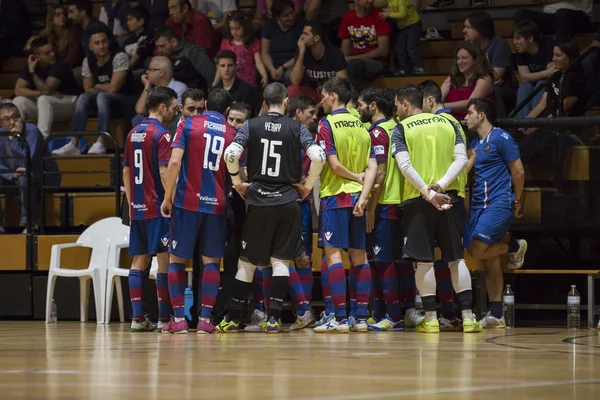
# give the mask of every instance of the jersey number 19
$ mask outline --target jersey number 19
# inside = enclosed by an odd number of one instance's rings
[[[224,148],[225,139],[219,136],[213,136],[209,134],[205,133],[204,137],[206,141],[205,144],[205,149],[203,165],[203,169],[209,169],[213,171],[219,171],[220,161]],[[215,162],[209,161],[211,154],[217,155]]]

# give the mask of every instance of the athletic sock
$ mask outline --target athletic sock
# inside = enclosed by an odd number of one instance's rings
[[[269,319],[273,319],[278,320],[281,318],[281,314],[283,307],[283,301],[288,289],[289,279],[291,279],[287,276],[272,276],[272,283],[271,290],[270,305],[268,311]]]
[[[370,264],[365,264],[354,266],[356,278],[356,313],[355,315],[357,319],[367,319],[369,315],[368,309],[370,293],[371,273]]]
[[[491,315],[498,319],[502,318],[503,314],[502,309],[502,302],[498,301],[491,301],[490,304],[490,309]]]
[[[346,277],[343,263],[337,263],[330,266],[328,269],[329,286],[331,290],[331,297],[334,308],[335,315],[337,320],[340,321],[346,318],[347,313],[346,306]]]
[[[437,260],[434,264],[434,268],[437,285],[437,291],[439,296],[441,308],[441,312],[444,317],[451,319],[455,316],[454,305],[454,290],[451,277],[451,273],[447,263],[442,260]]]
[[[329,283],[329,273],[327,264],[324,256],[322,256],[321,265],[321,283],[322,295],[326,306],[325,311],[326,315],[334,313],[334,309],[332,300],[331,295],[331,291]]]
[[[515,253],[519,250],[520,246],[517,240],[515,239],[511,236],[508,243],[508,253],[510,254]]]
[[[184,296],[186,285],[185,264],[181,263],[170,263],[168,271],[168,285],[174,316],[176,318],[185,318],[185,305]]]
[[[382,278],[382,285],[387,312],[389,316],[393,321],[397,322],[402,319],[402,307],[401,307],[398,289],[398,281],[394,264],[395,263],[377,263],[377,268]],[[374,272],[375,268],[371,270]]]
[[[415,308],[415,300],[417,293],[414,269],[412,263],[402,262],[395,263],[397,274],[399,277],[399,281],[401,285],[401,299],[403,303],[405,311],[414,308]]]
[[[289,290],[291,295],[299,317],[304,315],[308,308],[308,303],[305,297],[299,275],[297,271],[290,263],[288,267],[289,271]]]
[[[264,313],[265,309],[264,304],[264,298],[263,275],[262,271],[258,268],[256,268],[255,271],[252,285],[253,291],[253,301],[254,309],[260,311]]]
[[[429,322],[434,319],[437,319],[437,313],[436,308],[435,295],[431,296],[422,296],[422,299],[423,307],[426,312],[426,320]]]
[[[145,318],[143,310],[143,290],[142,271],[130,269],[128,278],[132,308],[133,313],[132,317],[137,319],[144,320]]]
[[[386,311],[386,307],[384,295],[382,285],[383,273],[380,277],[380,271],[378,267],[378,263],[372,262],[371,265],[371,296],[373,308],[373,317],[377,320],[379,320],[385,316]]]
[[[227,316],[228,321],[231,321],[239,323],[241,321],[246,308],[246,300],[252,290],[252,283],[243,282],[237,278],[234,283],[232,291],[232,295],[229,308],[228,317]]]
[[[168,273],[158,273],[156,277],[157,296],[158,300],[159,318],[164,319],[168,319],[170,314],[171,308],[171,303],[169,294],[168,279]]]
[[[469,319],[473,320],[473,313],[471,309],[466,309],[461,311],[462,319],[464,320],[468,318]]]
[[[352,262],[350,264],[350,268],[348,272],[348,287],[349,293],[350,309],[349,315],[352,317],[356,317],[357,304],[356,281],[356,271]]]
[[[217,295],[219,290],[220,280],[219,264],[215,263],[208,263],[204,265],[204,271],[202,277],[202,283],[201,287],[202,289],[201,318],[210,319],[216,300]]]
[[[272,282],[272,268],[265,268],[262,270],[263,278],[263,286],[264,298],[265,310],[268,310],[270,307],[271,288]]]
[[[314,282],[314,278],[312,268],[297,268],[297,272],[299,276],[302,286],[304,295],[307,302],[310,306],[312,299],[312,293]]]

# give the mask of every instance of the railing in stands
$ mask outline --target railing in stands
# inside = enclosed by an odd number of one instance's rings
[[[59,158],[47,157],[43,158],[42,166],[43,176],[59,173],[62,175],[69,174],[95,174],[106,173],[110,174],[110,185],[70,186],[51,186],[43,184],[43,179],[40,184],[40,198],[43,205],[47,193],[62,193],[66,195],[70,193],[80,193],[115,192],[115,216],[119,217],[121,213],[121,159],[120,148],[117,141],[108,132],[96,131],[87,131],[85,132],[67,132],[53,133],[44,141],[43,154],[45,154],[50,143],[53,139],[71,137],[100,136],[113,143],[114,153],[103,155],[83,155],[72,157],[59,157],[63,160],[68,159],[110,159],[111,163],[110,170],[84,170],[57,172],[48,172],[43,168],[46,160]],[[45,234],[46,222],[46,208],[44,205],[42,209],[39,228],[41,234]]]
[[[32,203],[33,199],[31,187],[32,178],[32,174],[31,151],[29,145],[20,133],[0,131],[0,137],[5,137],[10,140],[10,137],[15,137],[11,140],[18,140],[25,151],[25,155],[23,156],[18,155],[12,156],[5,156],[2,158],[6,160],[11,159],[25,159],[25,174],[27,182],[25,186],[21,185],[15,185],[11,187],[0,187],[0,191],[4,192],[14,188],[20,190],[25,188],[26,194],[25,196],[27,200],[26,209],[27,210],[26,225],[27,233],[32,234]],[[3,173],[17,173],[22,171],[5,169],[7,170],[2,170]],[[23,128],[25,129],[25,124],[23,124]]]

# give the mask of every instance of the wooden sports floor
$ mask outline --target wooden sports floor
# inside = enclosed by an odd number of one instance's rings
[[[48,326],[39,322],[0,322],[0,399],[125,399],[130,400],[177,399],[319,399],[330,400],[363,399],[503,399],[597,399],[600,394],[600,331],[590,330],[570,331],[552,328],[519,328],[507,331],[502,330],[466,335],[459,333],[419,334],[413,332],[322,335],[307,331],[269,335],[261,333],[240,333],[236,335],[163,335],[156,333],[130,333],[126,324],[97,325],[93,323],[62,322]]]

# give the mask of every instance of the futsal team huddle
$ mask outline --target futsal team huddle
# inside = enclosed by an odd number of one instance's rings
[[[320,105],[302,95],[289,99],[285,86],[274,82],[264,89],[263,115],[246,121],[234,108],[228,91],[214,88],[207,96],[205,113],[181,120],[174,134],[164,128],[177,114],[177,94],[167,87],[152,88],[145,105],[150,116],[132,129],[126,140],[123,177],[131,221],[129,252],[134,257],[128,280],[133,310],[131,332],[157,330],[166,333],[189,333],[183,298],[187,282],[185,264],[198,250],[204,265],[201,288],[201,308],[196,333],[237,333],[243,328],[249,296],[255,299],[251,322],[266,333],[282,332],[281,312],[289,290],[298,316],[290,331],[311,328],[320,333],[417,330],[429,334],[451,329],[470,333],[505,326],[501,301],[503,282],[500,255],[508,254],[508,269],[521,268],[527,247],[525,240],[505,239],[513,216],[520,216],[524,175],[517,145],[508,133],[491,125],[496,119],[496,107],[490,99],[470,99],[465,124],[477,137],[468,143],[460,124],[441,103],[441,90],[432,80],[394,90],[368,88],[358,95],[346,78],[333,77],[322,85]],[[220,285],[220,261],[224,256],[228,238],[227,209],[234,198],[244,203],[245,217],[239,240],[240,256],[226,316],[218,324],[211,319]],[[472,311],[471,276],[464,259],[465,249],[485,267],[490,311],[478,320]],[[313,277],[311,261],[313,228],[312,219],[317,212],[319,244],[322,248],[321,285],[326,308],[318,321],[311,307]],[[142,307],[143,272],[154,255],[158,262],[157,287],[159,318],[157,327],[147,320]],[[437,314],[436,296],[437,283],[452,285],[459,311],[452,319]],[[468,220],[464,205],[468,173],[475,169]],[[317,133],[311,133],[319,106],[325,115],[318,123]],[[350,262],[348,279],[343,259],[346,251]],[[442,282],[440,267],[449,272],[449,278]],[[417,289],[423,310],[416,309]]]

